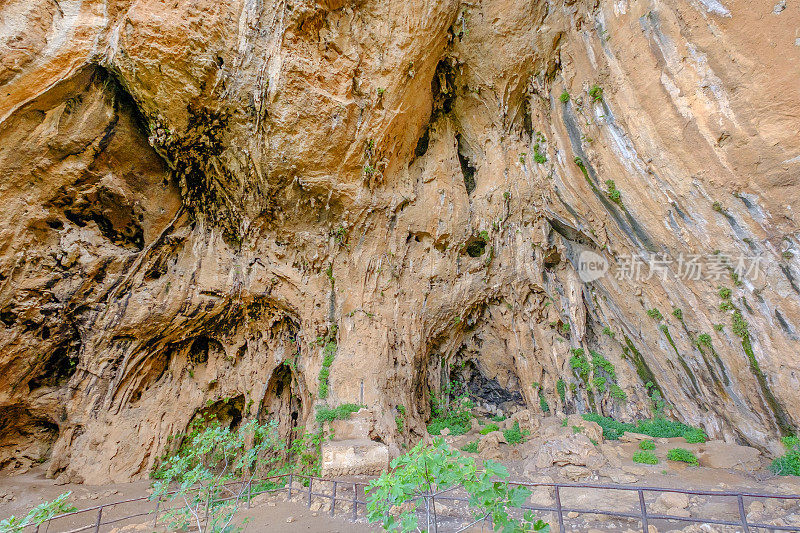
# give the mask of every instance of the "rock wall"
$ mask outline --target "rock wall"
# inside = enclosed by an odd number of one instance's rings
[[[287,437],[314,423],[315,404],[364,403],[377,413],[375,436],[393,449],[424,434],[431,394],[459,375],[489,410],[512,403],[570,412],[597,410],[626,420],[663,410],[720,438],[770,449],[800,422],[798,203],[800,100],[797,6],[742,0],[645,1],[409,0],[78,1],[8,0],[0,12],[0,167],[4,172],[0,228],[0,466],[9,472],[47,461],[49,475],[97,483],[142,477],[192,419],[210,412],[233,425],[243,418],[278,416]],[[576,370],[575,349],[603,355],[614,372]],[[588,282],[586,257],[609,265],[609,272]],[[738,269],[742,255],[760,260],[757,269]],[[644,262],[642,280],[629,276],[633,259]],[[701,261],[705,270],[697,276],[679,259]],[[398,405],[406,411],[404,432],[397,429]]]

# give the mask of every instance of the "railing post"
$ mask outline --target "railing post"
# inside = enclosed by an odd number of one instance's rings
[[[102,514],[103,507],[101,505],[98,509],[98,513],[94,531],[97,533],[99,532],[101,522]]]
[[[291,499],[292,493],[293,477],[293,473],[290,473],[289,475],[288,492],[288,499]]]
[[[337,481],[335,480],[334,479],[333,484],[331,502],[330,516],[334,516],[335,512],[335,508],[337,489]]]
[[[309,475],[308,493],[308,497],[307,506],[310,507],[312,498],[312,487],[313,477]]]
[[[160,499],[160,495],[157,499],[156,507],[154,512],[154,516],[153,527],[155,528],[157,525],[158,515],[160,507],[161,497]]]
[[[560,495],[560,487],[557,485],[555,485],[555,500],[559,526],[559,533],[565,533],[564,519],[563,516],[561,500]]]
[[[251,479],[248,483],[247,492],[247,509],[251,509],[252,486],[252,481]]]
[[[744,533],[749,533],[749,528],[746,514],[744,506],[742,494],[738,494],[737,497],[740,516],[741,522],[743,529]]]
[[[358,502],[357,493],[357,483],[353,482],[353,504],[352,515],[353,521],[357,521],[357,500]]]
[[[641,513],[642,521],[642,529],[643,533],[649,533],[649,526],[647,518],[647,514],[643,491],[640,489],[636,492],[638,492]]]

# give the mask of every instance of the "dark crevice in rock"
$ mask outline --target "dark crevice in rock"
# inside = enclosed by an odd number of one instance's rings
[[[466,190],[469,195],[475,190],[476,186],[475,176],[476,168],[471,163],[466,151],[466,146],[460,134],[456,134],[457,148],[458,146],[457,152]]]

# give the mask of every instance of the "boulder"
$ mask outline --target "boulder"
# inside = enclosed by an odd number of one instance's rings
[[[327,442],[322,444],[322,469],[321,476],[330,477],[360,475],[378,475],[387,470],[389,465],[389,451],[387,445],[369,440],[364,439],[348,440]]]
[[[370,433],[374,427],[374,416],[371,410],[363,408],[357,412],[352,414],[348,419],[340,420],[334,420],[330,422],[330,428],[334,438],[339,441],[350,440],[357,440],[361,439],[368,440]]]
[[[481,437],[479,441],[478,448],[480,454],[484,457],[492,459],[500,459],[505,455],[501,450],[502,445],[507,445],[506,439],[501,431],[493,431]]]
[[[760,469],[762,460],[760,450],[751,447],[743,446],[718,440],[714,440],[706,443],[702,446],[698,454],[699,465],[711,468],[728,469],[735,469],[749,471]]]
[[[593,444],[585,434],[575,434],[566,437],[556,438],[545,442],[532,460],[536,468],[545,468],[553,466],[565,466],[570,465],[587,467],[592,470],[596,470],[606,464],[606,459]]]
[[[574,427],[582,428],[580,429],[583,434],[599,443],[603,442],[603,434],[602,427],[595,422],[584,420],[582,416],[578,414],[572,414],[567,419],[567,425],[572,431]]]
[[[689,505],[689,496],[685,494],[669,492],[664,492],[659,495],[651,506],[651,510],[656,513],[665,514],[673,514],[666,511],[675,510],[685,510]]]

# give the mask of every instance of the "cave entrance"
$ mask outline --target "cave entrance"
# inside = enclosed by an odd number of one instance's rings
[[[469,359],[450,366],[450,383],[460,383],[463,391],[467,393],[476,405],[491,413],[507,413],[526,406],[524,398],[520,392],[511,388],[504,387],[497,379],[487,376],[479,362]]]
[[[280,437],[290,444],[299,436],[298,424],[302,414],[302,401],[299,395],[295,393],[295,386],[296,380],[292,369],[286,364],[281,364],[274,370],[267,384],[266,391],[258,409],[257,418],[260,424],[272,420],[276,420],[278,424],[278,430]]]
[[[52,447],[58,436],[59,432],[58,426],[50,420],[32,413],[26,409],[18,406],[0,407],[0,472],[13,473],[44,462],[50,458]]]
[[[203,426],[216,423],[231,430],[237,430],[243,418],[244,404],[244,395],[239,395],[232,398],[223,398],[212,403],[206,407],[198,411],[190,423],[190,428],[200,420]]]

